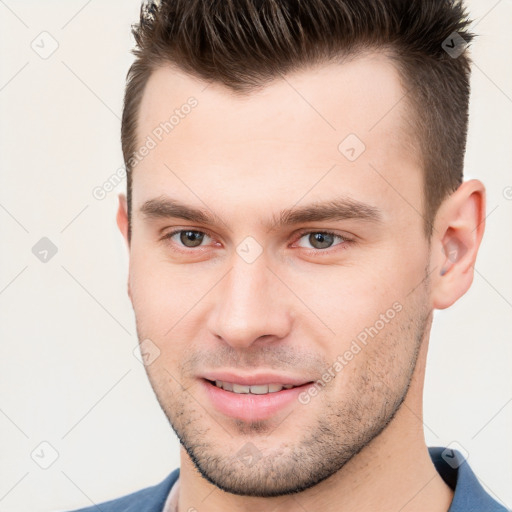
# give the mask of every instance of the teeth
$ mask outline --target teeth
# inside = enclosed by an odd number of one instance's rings
[[[250,386],[241,385],[234,383],[232,387],[233,387],[232,391],[236,393],[241,393],[245,394],[250,392]]]
[[[265,394],[278,392],[284,389],[290,389],[294,387],[292,384],[280,385],[282,384],[270,384],[256,385],[250,386],[216,380],[215,383],[216,386],[225,390],[233,392],[239,394],[254,394],[261,395]]]
[[[267,394],[269,391],[269,386],[267,385],[253,385],[255,386],[250,386],[250,392],[253,394]]]

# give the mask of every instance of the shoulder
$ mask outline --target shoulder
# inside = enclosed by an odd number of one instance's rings
[[[102,503],[93,505],[90,507],[72,511],[73,512],[98,512],[99,509],[103,512],[161,512],[171,488],[179,476],[179,467],[173,471],[160,483],[143,489],[125,496]]]
[[[487,493],[480,483],[477,477],[460,451],[447,447],[430,447],[429,452],[436,469],[446,483],[454,492],[454,496],[449,512],[508,512],[506,508],[495,500],[491,495]]]

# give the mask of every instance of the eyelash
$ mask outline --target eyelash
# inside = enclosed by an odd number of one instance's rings
[[[298,247],[304,250],[309,254],[313,253],[317,255],[322,254],[330,253],[336,250],[342,250],[346,249],[348,245],[354,243],[354,240],[329,230],[303,230],[296,236],[294,244],[306,235],[319,233],[341,239],[341,242],[325,249],[319,249],[303,247]],[[207,231],[194,229],[177,229],[164,235],[162,239],[172,243],[171,238],[175,235],[184,232],[189,231],[206,235],[212,239],[214,239],[213,235]],[[193,248],[188,248],[179,244],[178,248],[173,249],[179,252],[189,253],[193,250],[204,249],[204,246],[200,246]]]

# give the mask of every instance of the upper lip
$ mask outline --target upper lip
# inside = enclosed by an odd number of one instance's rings
[[[281,374],[265,373],[261,373],[246,375],[242,375],[227,371],[213,371],[211,372],[207,372],[202,375],[203,378],[212,381],[219,380],[220,381],[249,386],[255,385],[274,384],[299,386],[312,381],[300,377],[288,376]]]

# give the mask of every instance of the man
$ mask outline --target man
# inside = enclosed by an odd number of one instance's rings
[[[448,447],[428,448],[423,438],[422,391],[433,310],[448,308],[469,289],[485,220],[485,189],[478,180],[462,181],[469,93],[468,20],[462,4],[448,0],[239,0],[165,0],[142,7],[140,24],[135,27],[136,59],[129,72],[122,123],[122,146],[129,177],[127,196],[120,196],[117,223],[130,251],[128,290],[135,312],[138,336],[151,385],[182,446],[180,465],[158,486],[85,510],[122,511],[345,511],[442,512],[506,510],[483,490],[461,453]]]

